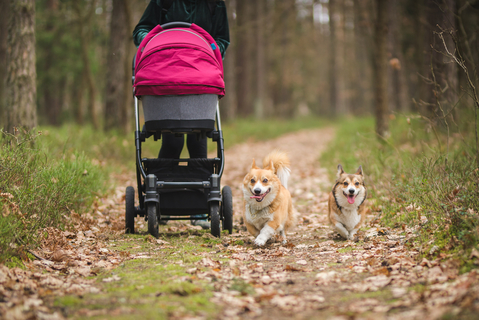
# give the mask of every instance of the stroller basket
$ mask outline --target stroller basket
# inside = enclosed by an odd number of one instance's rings
[[[156,175],[159,181],[176,181],[180,182],[193,181],[199,182],[204,181],[209,181],[212,172],[214,172],[214,166],[219,165],[220,159],[184,159],[180,160],[172,159],[164,159],[161,158],[157,159],[142,159],[147,174],[152,174]],[[182,165],[178,165],[180,161]]]
[[[207,195],[205,194],[203,190],[194,190],[190,189],[176,190],[169,189],[171,190],[162,190],[159,192],[160,202],[160,210],[163,215],[177,216],[178,217],[199,214],[204,214],[209,212],[208,199]],[[177,218],[175,219],[182,220]]]
[[[185,129],[211,131],[214,129],[215,123],[216,108],[218,101],[218,96],[213,94],[196,94],[194,95],[164,96],[152,96],[148,95],[142,97],[142,102],[145,121],[145,128],[149,131],[155,132],[161,129],[161,131],[180,131]]]

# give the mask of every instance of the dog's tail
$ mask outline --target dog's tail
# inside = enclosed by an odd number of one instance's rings
[[[289,178],[291,170],[290,169],[290,162],[288,157],[286,153],[278,150],[275,150],[270,153],[264,158],[263,163],[263,168],[271,170],[277,175],[280,181],[286,189]]]

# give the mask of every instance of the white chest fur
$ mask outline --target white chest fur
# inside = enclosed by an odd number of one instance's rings
[[[269,212],[269,207],[265,207],[259,210],[257,210],[253,208],[248,204],[246,204],[245,216],[247,221],[251,224],[255,226],[258,230],[261,230],[267,222],[272,220],[273,214],[272,216]]]
[[[361,217],[358,213],[358,212],[357,208],[341,208],[341,214],[334,214],[335,219],[339,222],[344,225],[347,230],[350,231],[354,229],[359,223],[361,219]]]

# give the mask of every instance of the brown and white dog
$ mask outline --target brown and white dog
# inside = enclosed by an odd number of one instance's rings
[[[284,152],[278,151],[273,151],[264,158],[263,163],[263,170],[256,166],[254,158],[250,171],[246,175],[243,181],[243,191],[245,202],[244,220],[248,231],[256,238],[254,242],[257,246],[263,246],[273,235],[280,234],[284,243],[286,243],[285,231],[295,226],[296,222],[296,214],[292,205],[292,201],[290,193],[287,189],[287,184],[290,174],[290,165],[288,157]]]
[[[364,222],[366,210],[364,202],[367,196],[367,190],[364,183],[364,178],[361,165],[355,174],[349,174],[345,173],[341,165],[338,165],[338,170],[337,174],[338,178],[329,196],[328,206],[329,212],[329,220],[335,229],[343,238],[353,240],[360,226]]]

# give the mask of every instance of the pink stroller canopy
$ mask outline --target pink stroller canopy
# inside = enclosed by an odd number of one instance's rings
[[[158,25],[144,38],[139,47],[136,56],[134,90],[136,96],[151,95],[178,95],[201,94],[215,94],[221,97],[225,95],[225,90],[222,60],[220,50],[214,40],[204,29],[192,23],[190,27],[176,27],[165,29]]]

